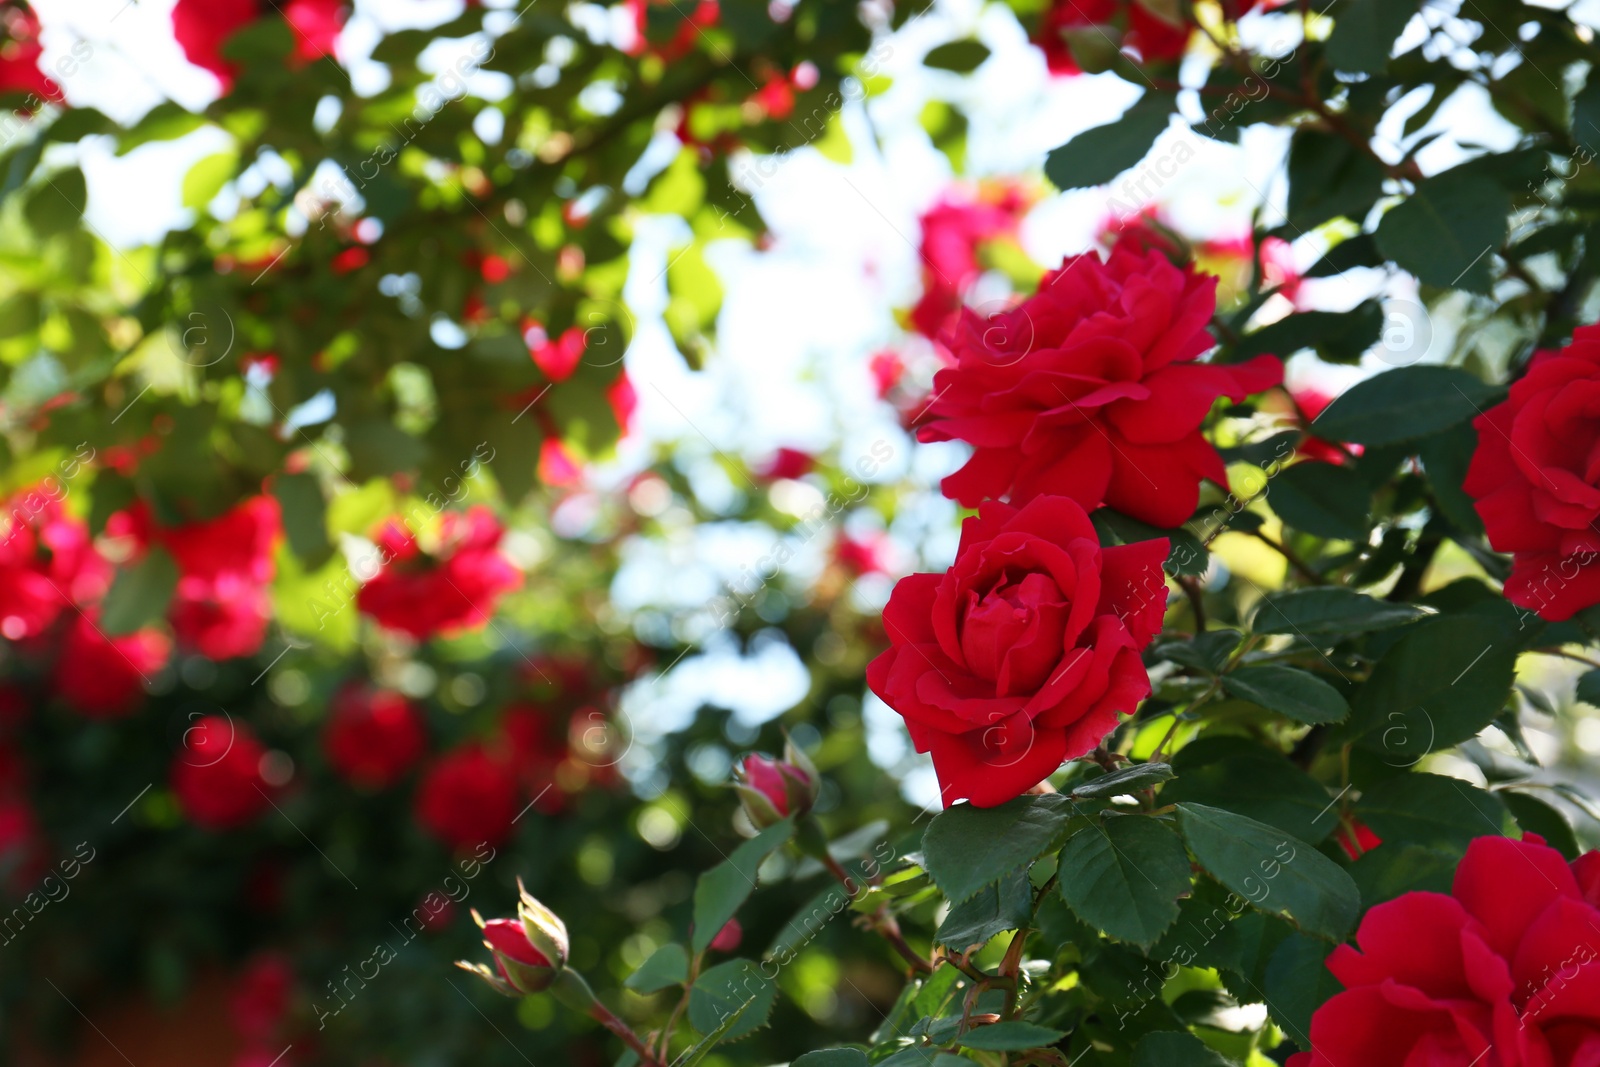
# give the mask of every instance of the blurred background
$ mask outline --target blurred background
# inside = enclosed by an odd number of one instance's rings
[[[1253,321],[1380,302],[1382,340],[1341,363],[1287,351],[1286,388],[1223,416],[1219,437],[1233,447],[1303,426],[1349,383],[1390,366],[1451,361],[1501,376],[1521,339],[1461,300],[1425,301],[1410,276],[1384,267],[1308,276],[1342,230],[1262,237],[1285,217],[1287,129],[1261,124],[1212,140],[1175,124],[1139,167],[1107,188],[1056,193],[1041,173],[1047,151],[1132,106],[1140,92],[1112,74],[1085,74],[1040,41],[1041,5],[949,0],[910,10],[867,4],[629,4],[360,0],[329,24],[250,10],[228,51],[193,27],[236,7],[153,0],[40,0],[8,7],[0,86],[33,94],[4,134],[0,309],[8,532],[0,563],[0,948],[0,1056],[22,1065],[612,1063],[604,1033],[539,998],[502,1002],[448,966],[477,950],[470,910],[509,915],[518,875],[573,927],[573,960],[625,1013],[644,997],[616,986],[686,924],[693,878],[740,840],[730,778],[736,760],[794,739],[824,772],[820,811],[836,836],[911,848],[937,787],[894,714],[864,690],[863,666],[884,645],[878,617],[896,578],[952,559],[961,513],[937,491],[965,447],[913,441],[941,358],[936,336],[958,307],[1001,308],[1063,259],[1131,234],[1219,274],[1225,307],[1272,287]],[[800,939],[771,1026],[737,1047],[740,1062],[782,1062],[799,1032],[816,1046],[869,1031],[901,988],[894,957],[839,918],[808,938],[793,923],[830,883],[803,866],[740,914],[746,954]],[[1507,771],[1599,786],[1600,712],[1574,698],[1581,662],[1530,656],[1520,679],[1527,715],[1429,766],[1480,783]],[[1401,101],[1376,145],[1433,173],[1519,136],[1469,82],[1444,98]],[[1218,536],[1202,584],[1213,619],[1236,622],[1289,565],[1251,532]],[[1247,46],[1267,56],[1294,48],[1299,24],[1266,5],[1238,22]],[[1548,792],[1588,844],[1600,843],[1600,820],[1572,794]],[[1452,543],[1437,556],[1427,587],[1483,571]],[[1453,5],[1430,3],[1405,50],[1449,35]],[[1241,499],[1259,492],[1262,469],[1239,451],[1229,471]],[[1198,34],[1177,74],[1210,64]],[[1600,0],[1584,0],[1571,17],[1600,27]],[[1264,498],[1261,531],[1285,536]]]

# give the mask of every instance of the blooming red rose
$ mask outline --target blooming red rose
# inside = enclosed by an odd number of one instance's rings
[[[26,6],[16,3],[6,3],[0,11],[0,28],[4,35],[4,43],[0,45],[0,92],[23,92],[44,100],[59,101],[62,96],[60,86],[40,69],[39,62],[44,49],[39,39],[40,26],[37,17]]]
[[[483,844],[498,845],[509,836],[522,803],[514,770],[509,761],[489,751],[480,744],[469,744],[440,757],[427,772],[418,793],[416,803],[417,817],[425,829],[454,849]]]
[[[1090,509],[1104,503],[1128,515],[1162,527],[1174,527],[1192,517],[1203,478],[1226,486],[1225,465],[1199,430],[1214,402],[1224,395],[1237,400],[1280,383],[1283,366],[1274,356],[1261,356],[1237,366],[1200,363],[1195,359],[1215,344],[1207,329],[1215,309],[1215,279],[1175,266],[1157,252],[1137,252],[1119,242],[1105,262],[1092,253],[1070,258],[1044,279],[1038,292],[1015,308],[986,318],[966,308],[946,338],[956,363],[935,375],[931,420],[918,431],[923,441],[964,440],[975,446],[971,460],[943,482],[944,493],[969,507],[1006,496],[1017,506],[1041,494],[1065,496]]]
[[[393,785],[422,757],[426,747],[426,734],[421,717],[414,705],[401,694],[384,690],[374,690],[357,682],[342,687],[333,698],[323,743],[330,762],[343,778],[360,787],[378,789]]]
[[[272,552],[281,530],[280,509],[274,497],[263,495],[248,499],[217,518],[167,527],[159,526],[142,503],[129,510],[127,528],[140,544],[163,546],[177,562],[180,576],[168,614],[179,641],[215,661],[253,654],[262,646],[272,612],[268,588],[276,572]]]
[[[94,551],[86,525],[70,516],[61,505],[59,489],[52,493],[45,485],[20,492],[7,501],[0,517],[0,636],[16,642],[40,634],[74,603],[88,603],[99,598],[110,587],[111,566]]]
[[[222,82],[225,91],[231,84],[234,73],[233,65],[222,58],[222,47],[227,39],[259,16],[259,0],[178,0],[172,10],[174,36],[190,62],[211,72]]]
[[[1596,861],[1586,858],[1571,867],[1538,837],[1528,834],[1520,841],[1496,837],[1475,838],[1457,869],[1451,895],[1415,891],[1370,909],[1362,920],[1354,946],[1339,945],[1326,965],[1346,988],[1318,1009],[1311,1022],[1312,1050],[1290,1058],[1290,1067],[1468,1067],[1587,1067],[1600,1062],[1600,908],[1585,898],[1579,872],[1591,872]]]
[[[336,40],[350,12],[350,5],[344,0],[292,0],[266,8],[260,0],[178,0],[172,11],[173,32],[187,59],[217,76],[224,92],[228,91],[237,72],[235,65],[223,58],[224,44],[237,32],[266,13],[280,12],[294,33],[296,62],[308,62],[334,54]]]
[[[909,315],[914,328],[927,337],[936,337],[961,305],[963,297],[982,272],[977,250],[982,243],[1015,233],[1029,201],[1019,186],[1006,183],[971,192],[958,187],[945,192],[919,219],[922,235],[919,253],[923,268],[924,293]]]
[[[955,564],[944,574],[913,574],[897,583],[883,616],[891,646],[867,666],[868,687],[904,718],[918,752],[931,752],[945,804],[964,798],[981,807],[998,805],[1044,780],[1065,761],[1092,750],[1151,689],[1140,654],[1160,629],[1167,597],[1162,565],[1169,550],[1165,538],[1103,549],[1084,510],[1068,498],[1038,497],[1020,509],[990,500],[964,522]]]
[[[1508,399],[1473,420],[1480,437],[1463,486],[1472,497],[1493,548],[1513,554],[1513,568],[1503,587],[1508,600],[1551,621],[1564,621],[1583,608],[1600,602],[1600,485],[1600,325],[1578,328],[1570,346],[1533,360],[1526,376],[1511,385]]]
[[[172,644],[162,632],[147,628],[125,635],[110,637],[98,626],[98,608],[78,610],[63,639],[54,669],[53,681],[56,693],[79,712],[91,718],[115,718],[131,713],[143,700],[145,682],[167,662]]]
[[[212,830],[230,829],[251,821],[271,805],[271,791],[260,770],[266,750],[247,725],[229,716],[207,716],[195,722],[185,733],[171,764],[170,781],[184,815],[198,826]]]
[[[1127,27],[1121,32],[1121,46],[1138,55],[1144,62],[1164,62],[1180,58],[1186,51],[1190,28],[1171,23],[1153,13],[1137,0],[1055,0],[1043,15],[1035,41],[1044,53],[1050,70],[1055,75],[1075,75],[1082,72],[1068,45],[1068,34],[1076,31],[1100,36],[1108,44],[1116,44],[1119,21]]]
[[[503,531],[491,511],[480,504],[463,513],[446,513],[441,524],[438,549],[430,560],[425,561],[414,537],[396,522],[387,523],[377,539],[385,560],[382,570],[359,590],[357,600],[358,607],[385,627],[419,638],[486,626],[501,595],[521,584],[521,573],[497,550]]]

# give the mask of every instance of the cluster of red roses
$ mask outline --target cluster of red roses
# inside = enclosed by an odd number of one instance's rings
[[[1083,72],[1080,61],[1083,54],[1101,55],[1119,51],[1131,53],[1147,64],[1174,62],[1184,55],[1194,26],[1177,13],[1180,7],[1141,0],[1054,0],[1041,19],[1035,41],[1042,50],[1053,75],[1075,75]],[[1222,0],[1224,15],[1233,21],[1252,10],[1277,7],[1283,0]]]
[[[1600,476],[1600,325],[1576,329],[1572,342],[1563,350],[1538,352],[1524,377],[1512,384],[1508,398],[1473,421],[1480,438],[1463,487],[1474,499],[1492,547],[1513,555],[1513,568],[1503,587],[1508,600],[1549,620],[1561,621],[1600,601]]]
[[[963,440],[974,446],[969,462],[943,482],[945,494],[979,511],[965,521],[955,563],[945,574],[914,574],[899,582],[883,615],[891,646],[867,667],[869,688],[904,717],[917,750],[931,753],[946,805],[962,798],[984,807],[1002,803],[1042,782],[1066,760],[1091,751],[1151,690],[1141,653],[1161,628],[1166,602],[1166,539],[1103,548],[1087,512],[1104,505],[1159,527],[1175,527],[1193,515],[1202,479],[1227,484],[1221,457],[1199,431],[1213,404],[1224,394],[1236,400],[1281,383],[1281,364],[1271,356],[1232,366],[1197,362],[1215,344],[1207,330],[1215,308],[1215,280],[1176,266],[1159,253],[1119,243],[1105,261],[1092,254],[1069,258],[1021,305],[986,317],[965,308],[941,336],[952,364],[937,374],[922,441]]]
[[[1345,988],[1316,1011],[1311,1024],[1312,1050],[1290,1058],[1290,1067],[1349,1067],[1353,1065],[1450,1065],[1454,1067],[1589,1067],[1600,1062],[1600,852],[1589,852],[1570,864],[1534,834],[1519,841],[1495,836],[1474,839],[1456,872],[1451,894],[1412,892],[1372,908],[1363,918],[1353,946],[1341,945],[1327,963]]]

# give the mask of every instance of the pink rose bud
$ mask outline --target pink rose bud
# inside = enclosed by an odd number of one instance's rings
[[[561,976],[568,955],[569,941],[564,923],[526,891],[519,880],[520,899],[517,918],[484,919],[474,910],[471,914],[483,932],[485,947],[489,949],[495,965],[493,970],[483,964],[458,961],[457,966],[476,975],[502,994],[516,996],[545,991]]]
[[[814,766],[801,750],[790,741],[786,743],[783,760],[777,760],[762,754],[749,754],[739,768],[735,788],[738,792],[746,815],[757,828],[765,828],[789,816],[803,816],[809,812],[816,801],[820,787],[820,778]]]
[[[710,943],[710,948],[716,952],[730,953],[737,950],[742,940],[742,928],[737,919],[730,919],[717,934]]]

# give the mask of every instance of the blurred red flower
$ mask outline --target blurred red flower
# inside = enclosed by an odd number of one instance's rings
[[[445,513],[441,522],[438,554],[424,560],[413,536],[392,519],[379,534],[378,543],[386,561],[377,575],[363,585],[357,596],[358,607],[384,627],[421,639],[486,625],[501,595],[521,584],[522,575],[497,548],[504,532],[491,510],[478,504],[464,512]]]
[[[422,718],[415,706],[400,693],[374,689],[357,681],[341,686],[331,702],[329,720],[324,736],[324,746],[330,762],[339,774],[353,785],[370,789],[381,789],[395,784],[424,755],[427,738]]]
[[[261,775],[260,765],[267,751],[247,725],[229,716],[207,716],[197,721],[185,733],[171,764],[170,783],[185,816],[198,826],[212,830],[230,829],[251,821],[271,805],[270,788]]]
[[[171,642],[162,632],[148,628],[126,635],[110,637],[98,625],[98,609],[91,607],[80,611],[67,629],[58,653],[53,678],[56,693],[79,712],[91,718],[115,718],[131,713],[143,701],[145,681],[166,663],[171,651]]]
[[[416,797],[416,815],[423,828],[450,847],[460,849],[484,843],[495,846],[508,838],[521,804],[517,780],[510,762],[477,743],[471,743],[440,756],[427,771]]]

